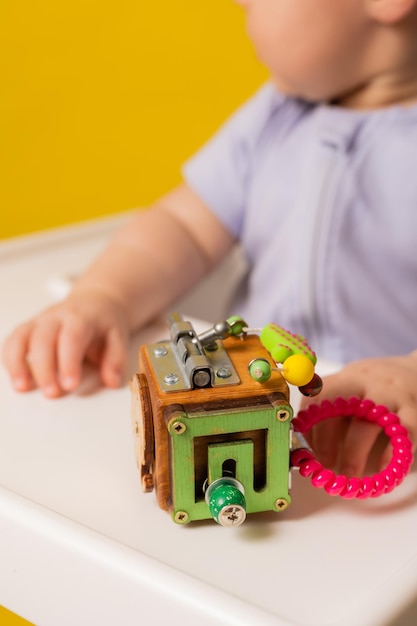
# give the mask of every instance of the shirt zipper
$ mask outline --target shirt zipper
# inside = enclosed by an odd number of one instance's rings
[[[319,346],[324,351],[323,342],[327,341],[328,333],[321,332],[325,323],[326,311],[318,298],[324,298],[325,290],[325,277],[326,265],[329,261],[326,252],[331,234],[332,216],[334,212],[339,179],[345,163],[345,153],[343,136],[326,133],[322,133],[313,153],[314,163],[310,165],[310,172],[309,197],[304,199],[308,204],[303,211],[304,226],[303,231],[303,258],[300,291],[300,313],[306,325],[308,339],[311,344]]]

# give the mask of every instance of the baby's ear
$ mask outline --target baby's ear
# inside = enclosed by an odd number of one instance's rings
[[[393,24],[402,21],[416,9],[417,4],[417,0],[366,0],[367,9],[370,16],[377,21],[384,24]]]

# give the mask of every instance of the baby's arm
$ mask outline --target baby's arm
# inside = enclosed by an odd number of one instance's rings
[[[126,359],[128,336],[157,315],[186,292],[221,260],[233,244],[233,238],[204,204],[186,185],[181,185],[158,201],[150,210],[139,211],[133,220],[116,235],[107,248],[77,281],[72,291],[66,300],[49,308],[14,330],[3,346],[3,359],[16,390],[27,391],[38,385],[48,397],[56,397],[77,387],[80,382],[83,362],[87,358],[99,367],[103,383],[108,386],[116,386],[120,384]]]
[[[354,362],[345,367],[339,372],[323,379],[323,390],[316,400],[328,399],[333,400],[339,396],[346,398],[357,396],[363,399],[367,398],[378,404],[383,405],[396,414],[408,430],[415,449],[417,441],[417,350],[409,355],[367,359]],[[327,467],[332,468],[338,458],[340,463],[339,472],[351,476],[360,476],[363,472],[370,452],[381,430],[378,426],[368,422],[352,418],[347,425],[344,418],[324,420],[313,428],[310,439],[312,447],[319,460]],[[387,464],[391,456],[391,448],[387,445],[380,460],[381,468]],[[303,406],[315,401],[312,399],[303,401]]]

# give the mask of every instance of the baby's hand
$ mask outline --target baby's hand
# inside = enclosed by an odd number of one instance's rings
[[[354,362],[346,366],[339,372],[325,378],[323,382],[323,389],[316,401],[327,399],[332,400],[339,396],[347,399],[353,396],[370,399],[375,403],[383,405],[398,415],[403,425],[407,428],[415,449],[417,442],[417,351],[406,356],[375,358]],[[322,421],[315,426],[309,434],[309,441],[317,458],[325,467],[334,468],[337,461],[340,473],[350,476],[359,476],[363,474],[370,452],[381,431],[380,427],[372,423],[356,418],[336,418]],[[390,445],[387,445],[380,460],[380,470],[388,463],[391,457]],[[311,399],[302,399],[302,409],[315,401]]]
[[[66,300],[49,308],[31,320],[18,326],[6,340],[3,347],[3,360],[16,390],[23,392],[39,387],[48,398],[55,398],[76,388],[81,381],[83,361],[87,360],[95,364],[99,369],[103,384],[110,387],[118,387],[121,383],[127,355],[127,342],[129,331],[127,314],[119,303],[103,292],[92,289],[74,290]]]

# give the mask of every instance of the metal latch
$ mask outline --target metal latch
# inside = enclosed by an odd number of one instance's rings
[[[221,322],[198,336],[190,321],[184,321],[181,315],[174,313],[168,316],[168,322],[170,329],[171,340],[160,342],[147,346],[148,355],[161,390],[169,392],[240,384],[240,379],[220,339],[231,335],[229,323]]]

